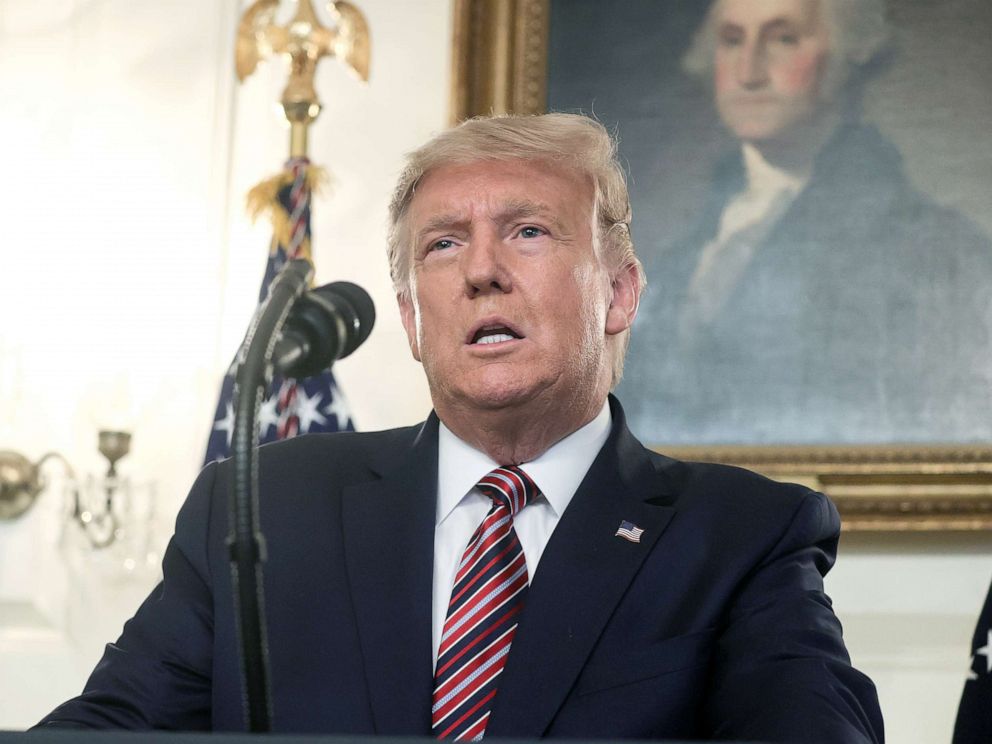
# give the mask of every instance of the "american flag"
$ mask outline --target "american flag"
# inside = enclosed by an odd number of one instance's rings
[[[992,587],[991,585],[974,634],[972,645],[971,665],[959,706],[952,742],[956,744],[987,744],[992,741]]]
[[[313,432],[354,431],[349,408],[330,371],[325,371],[319,375],[302,380],[275,378],[259,414],[259,442],[265,443]],[[256,187],[248,198],[256,204],[251,208],[255,213],[270,212],[274,227],[274,235],[259,296],[260,303],[267,297],[269,285],[289,258],[310,257],[310,196],[313,183],[319,178],[320,171],[312,167],[304,157],[289,160],[282,174]],[[233,395],[236,367],[233,363],[224,378],[205,457],[205,463],[223,459],[229,456],[234,424]]]
[[[626,520],[622,520],[615,534],[616,537],[620,537],[634,543],[639,543],[644,531],[643,529]]]

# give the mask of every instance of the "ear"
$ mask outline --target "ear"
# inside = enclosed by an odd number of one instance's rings
[[[401,321],[407,335],[409,347],[414,358],[419,362],[421,359],[417,337],[417,332],[416,309],[409,292],[405,293],[397,293],[397,301],[401,317]]]
[[[621,333],[630,328],[636,316],[639,302],[640,290],[639,273],[636,266],[631,265],[622,269],[613,280],[611,289],[612,293],[611,302],[607,312],[605,331],[607,335],[615,335]]]

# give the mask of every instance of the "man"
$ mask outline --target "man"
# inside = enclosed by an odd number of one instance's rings
[[[851,666],[821,581],[834,559],[839,527],[836,511],[822,495],[730,468],[678,462],[646,450],[626,429],[622,407],[607,392],[617,381],[643,281],[628,230],[629,201],[612,140],[600,125],[584,116],[556,115],[472,120],[440,135],[411,155],[391,207],[390,265],[411,350],[427,373],[435,411],[423,426],[375,433],[304,437],[260,450],[261,512],[268,548],[265,578],[275,728],[282,731],[436,736],[440,737],[729,738],[769,741],[846,742],[882,741],[882,722],[873,685]],[[164,579],[96,668],[82,696],[53,711],[44,724],[234,730],[243,726],[239,669],[224,538],[230,466],[224,463],[204,469],[177,521],[176,535],[164,561]]]
[[[882,0],[716,0],[684,61],[687,71],[709,83],[722,124],[740,141],[740,149],[717,167],[711,197],[692,233],[648,268],[661,284],[648,296],[642,317],[652,320],[638,336],[628,388],[633,397],[650,401],[634,418],[636,431],[651,432],[659,420],[691,442],[928,441],[937,433],[951,441],[992,437],[992,371],[987,362],[992,346],[992,307],[986,287],[992,279],[992,246],[971,222],[920,193],[907,181],[899,151],[860,116],[864,85],[878,69],[889,33]],[[662,395],[651,395],[651,384],[664,388]]]

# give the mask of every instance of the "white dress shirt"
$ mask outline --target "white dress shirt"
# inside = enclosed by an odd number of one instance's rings
[[[700,329],[714,321],[753,259],[757,250],[808,183],[810,176],[810,167],[791,172],[770,164],[752,144],[744,144],[743,157],[747,179],[746,188],[731,198],[723,211],[716,236],[703,247],[696,268],[690,281],[686,301],[678,320],[680,339],[690,340],[696,337]]]
[[[433,582],[433,657],[435,666],[456,568],[472,535],[490,509],[492,501],[474,486],[483,476],[501,465],[461,440],[441,422],[439,429],[438,473]],[[611,417],[608,402],[593,420],[557,443],[536,459],[519,466],[535,481],[543,496],[529,504],[514,517],[514,527],[524,552],[528,575],[532,579],[543,551],[564,511],[610,433]]]
[[[730,199],[722,214],[716,240],[720,242],[727,241],[730,236],[757,223],[766,221],[778,211],[778,203],[784,200],[791,202],[808,184],[811,174],[811,165],[791,171],[776,166],[768,162],[754,145],[747,143],[742,148],[746,179],[746,188]]]

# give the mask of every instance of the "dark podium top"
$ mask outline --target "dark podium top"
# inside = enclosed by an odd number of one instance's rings
[[[0,732],[0,744],[126,744],[130,742],[134,744],[234,744],[254,742],[261,736],[266,744],[437,744],[437,740],[425,737],[374,737],[314,735],[203,733],[195,732],[139,732],[69,729],[37,729],[27,732]],[[489,744],[525,744],[532,741],[536,744],[537,740],[496,738],[492,740],[486,739]],[[602,744],[602,740],[571,740],[573,744]],[[691,744],[683,741],[664,740],[668,744]]]

